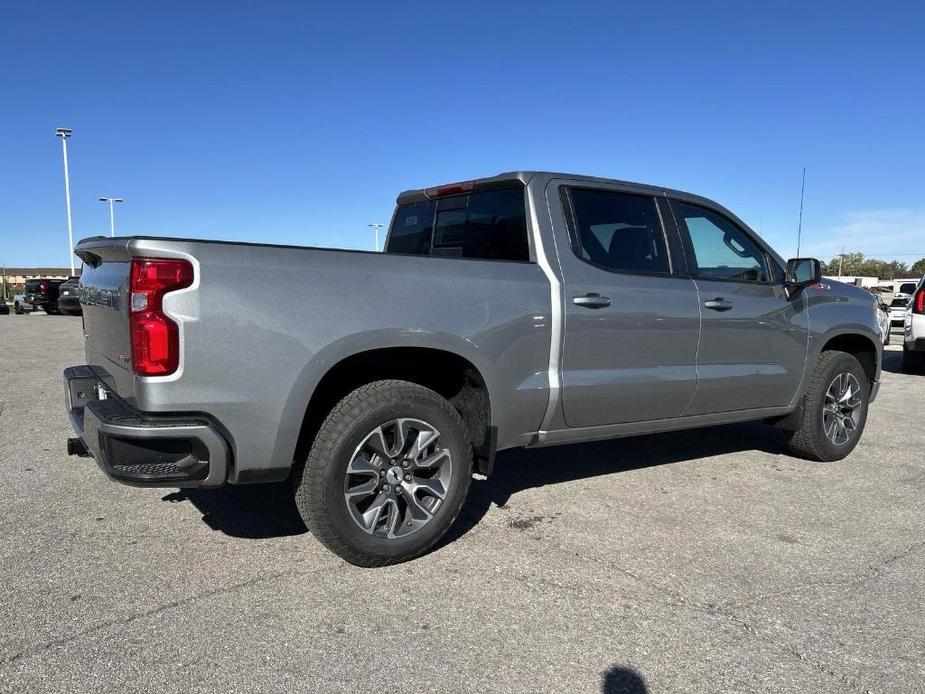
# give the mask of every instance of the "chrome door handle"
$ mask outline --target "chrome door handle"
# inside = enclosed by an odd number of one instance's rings
[[[575,305],[594,309],[608,307],[611,305],[611,298],[594,293],[589,293],[583,296],[573,297],[572,301]]]
[[[733,308],[733,303],[720,297],[714,298],[716,299],[705,301],[703,304],[705,308],[718,311],[726,311]]]

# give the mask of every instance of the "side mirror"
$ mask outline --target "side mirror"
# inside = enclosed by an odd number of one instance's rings
[[[817,259],[811,258],[795,258],[787,261],[785,280],[785,284],[789,296],[793,297],[801,290],[806,287],[819,283],[822,278],[821,262]]]

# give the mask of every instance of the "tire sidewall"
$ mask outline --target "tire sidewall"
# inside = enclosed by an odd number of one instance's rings
[[[323,508],[311,510],[327,514],[333,531],[355,551],[384,560],[420,553],[436,542],[448,530],[465,498],[471,473],[471,448],[460,422],[450,410],[450,405],[434,394],[433,399],[415,394],[395,392],[382,402],[366,407],[364,412],[354,412],[355,417],[336,429],[337,442],[327,456],[327,460],[313,460],[311,454],[307,465],[324,465],[320,478]],[[440,441],[451,453],[452,477],[446,497],[432,520],[419,530],[403,538],[385,539],[369,535],[357,525],[350,514],[343,494],[346,468],[358,446],[376,427],[398,418],[420,419],[436,427],[440,434]]]
[[[859,361],[849,354],[843,353],[829,364],[820,381],[820,390],[814,399],[813,405],[816,411],[811,414],[815,419],[818,435],[817,447],[824,460],[835,460],[843,458],[852,452],[860,440],[865,428],[868,411],[870,392],[868,377]],[[862,389],[861,413],[854,434],[849,441],[841,445],[834,444],[825,434],[824,417],[825,394],[838,374],[851,373],[857,380]]]

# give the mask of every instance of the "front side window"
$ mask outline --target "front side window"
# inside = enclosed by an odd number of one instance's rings
[[[447,197],[398,206],[389,235],[386,252],[461,258],[518,261],[530,261],[524,188],[516,188]]]
[[[670,267],[665,240],[654,200],[650,197],[597,189],[582,189],[576,188],[569,191],[574,220],[573,246],[579,257],[590,263],[615,272],[644,273],[670,273]]]
[[[764,253],[746,233],[724,217],[710,210],[692,204],[673,202],[674,208],[683,232],[687,235],[693,258],[687,258],[692,271],[700,278],[746,282],[769,282]]]

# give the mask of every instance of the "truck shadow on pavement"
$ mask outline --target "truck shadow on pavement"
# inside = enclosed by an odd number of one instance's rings
[[[890,350],[884,348],[882,360],[882,370],[887,372],[896,373],[903,373],[902,366],[902,350]]]
[[[638,469],[743,451],[758,450],[776,454],[787,454],[783,432],[759,422],[746,423],[596,442],[535,449],[517,449],[499,452],[492,477],[473,479],[467,500],[456,522],[437,548],[456,540],[480,522],[493,505],[504,508],[514,493],[528,489]],[[202,513],[202,520],[211,528],[233,537],[259,539],[297,535],[307,532],[292,499],[291,482],[223,487],[212,490],[178,490],[165,495],[161,500],[173,503],[189,501]]]
[[[760,451],[784,455],[789,454],[783,432],[759,421],[647,435],[589,443],[532,449],[512,449],[498,454],[493,474],[487,479],[474,479],[466,502],[455,525],[441,544],[453,542],[471,529],[488,513],[492,504],[504,509],[513,494],[528,489],[628,471],[745,451]]]

